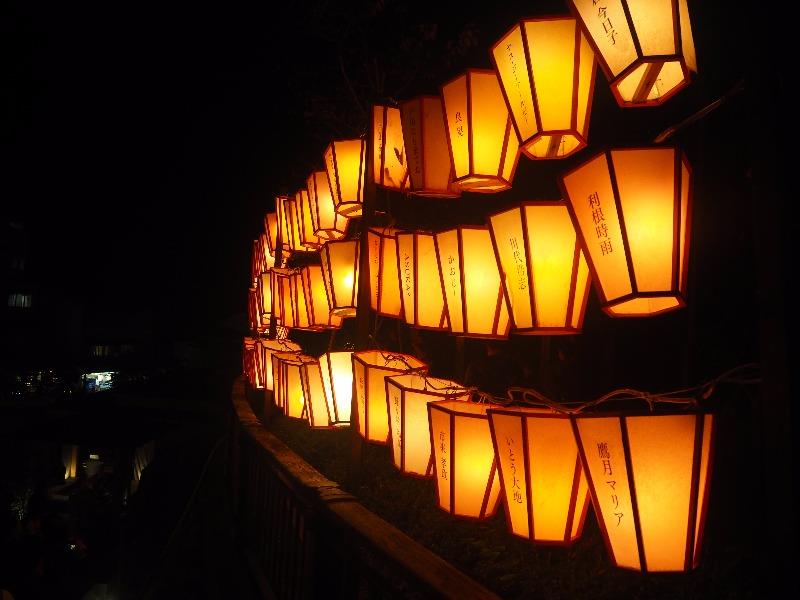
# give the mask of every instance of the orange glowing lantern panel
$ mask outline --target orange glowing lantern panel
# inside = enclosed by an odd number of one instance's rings
[[[356,314],[359,267],[359,245],[357,240],[340,240],[327,242],[321,249],[320,254],[324,281],[332,314],[341,317],[352,317]]]
[[[589,289],[589,270],[566,205],[561,202],[530,202],[490,217],[489,221],[495,253],[503,275],[504,290],[510,309],[515,333],[548,335],[577,333],[581,330]]]
[[[325,151],[324,156],[332,198],[336,212],[348,217],[360,216],[362,211],[365,175],[365,153],[366,145],[363,139],[333,141]]]
[[[257,297],[261,314],[261,322],[262,326],[269,327],[272,308],[272,276],[270,270],[259,276],[257,288]]]
[[[370,304],[372,309],[382,316],[400,317],[402,313],[402,304],[400,296],[400,277],[398,271],[396,229],[370,229],[367,233],[369,260]]]
[[[612,561],[618,567],[649,572],[672,572],[687,571],[698,566],[708,499],[714,419],[712,414],[684,414],[670,415],[649,413],[635,416],[582,415],[575,418],[573,427],[587,472],[594,506]],[[609,479],[615,482],[613,491],[608,484]]]
[[[265,374],[265,388],[270,391],[274,391],[274,377],[272,356],[276,353],[298,353],[302,350],[299,344],[288,340],[274,339],[262,339],[260,342]]]
[[[265,230],[267,238],[268,248],[270,255],[275,256],[278,243],[278,216],[276,212],[266,214],[265,221]]]
[[[510,189],[518,159],[519,143],[514,131],[496,72],[492,70],[468,70],[465,74],[442,86],[442,95],[445,111],[450,153],[456,184],[465,191],[492,193]]]
[[[434,454],[434,475],[437,485],[437,495],[439,507],[455,516],[477,519],[485,519],[494,515],[498,506],[501,488],[489,426],[487,408],[500,408],[498,405],[446,400],[428,403],[431,442]]]
[[[613,0],[603,3],[602,8],[591,0],[570,0],[571,7],[589,36],[618,104],[623,107],[657,105],[664,102],[689,83],[691,72],[698,72],[689,14],[687,0],[653,0],[646,2],[638,0]]]
[[[282,269],[274,268],[270,271],[271,277],[272,299],[272,313],[277,323],[285,327],[296,327],[295,317],[291,300],[291,283],[290,278],[293,271],[290,269]]]
[[[297,226],[301,248],[308,251],[318,250],[323,241],[314,233],[313,223],[311,217],[311,207],[309,194],[306,189],[301,189],[296,193],[295,198],[297,217]]]
[[[386,388],[384,377],[412,372],[427,373],[427,365],[412,356],[396,353],[392,354],[374,350],[354,352],[352,356],[353,366],[354,389],[356,397],[358,432],[366,441],[385,444],[389,434]]]
[[[408,173],[402,126],[399,109],[382,105],[373,105],[372,139],[373,143],[373,175],[375,184],[385,188],[400,191],[405,189],[407,183]]]
[[[443,291],[439,279],[439,269],[436,254],[434,234],[419,232],[397,234],[397,257],[400,288],[404,319],[408,324],[418,328],[444,330],[449,328]]]
[[[409,193],[416,195],[443,198],[454,198],[460,196],[461,192],[458,186],[453,183],[454,175],[449,153],[448,141],[442,102],[440,96],[423,96],[403,103],[400,108],[409,174]]]
[[[451,333],[474,337],[507,338],[510,327],[510,319],[497,262],[494,255],[489,229],[481,227],[461,227],[436,234],[436,245],[441,283],[446,302]]]
[[[254,338],[248,337],[243,337],[243,352],[242,356],[243,362],[243,372],[247,378],[251,386],[252,386],[255,379],[254,371],[255,355],[254,357],[255,347],[255,342]]]
[[[318,328],[312,326],[310,320],[308,302],[303,284],[301,271],[293,271],[289,278],[290,286],[290,300],[293,314],[295,318],[294,323],[294,327],[301,330],[315,330]]]
[[[553,159],[566,157],[586,146],[589,126],[589,116],[594,83],[594,58],[593,51],[575,19],[558,17],[524,21],[509,31],[492,49],[492,56],[521,146],[522,152],[531,159]]]
[[[290,353],[291,354],[277,353],[273,355],[273,371],[278,374],[275,379],[275,395],[278,405],[282,408],[285,415],[292,418],[306,418],[306,407],[301,374],[301,370],[305,364],[317,362],[314,358],[306,355]]]
[[[546,409],[528,408],[507,408],[488,410],[493,443],[500,470],[507,523],[513,534],[537,543],[552,544],[570,544],[580,537],[589,505],[589,491],[569,417]]]
[[[344,425],[350,422],[351,405],[353,388],[353,369],[352,352],[346,351],[330,352],[322,355],[319,359],[323,386],[331,424],[336,425]]]
[[[342,317],[332,314],[326,290],[322,268],[317,265],[309,265],[300,270],[299,275],[302,286],[302,292],[305,299],[308,327],[315,329],[339,328],[342,324]]]
[[[402,473],[424,477],[432,475],[432,457],[427,405],[429,401],[451,400],[468,401],[471,392],[459,384],[452,381],[430,377],[420,374],[406,374],[385,377],[388,408],[391,450],[394,464]]]
[[[610,150],[596,156],[562,177],[562,187],[567,198],[571,216],[581,239],[604,311],[612,316],[652,316],[685,306],[691,204],[689,163],[681,152],[668,146],[650,148]]]
[[[311,214],[313,233],[322,240],[337,240],[345,236],[347,225],[349,221],[347,217],[336,212],[326,171],[315,171],[308,179],[307,187],[311,209]]]
[[[286,202],[294,202],[290,198],[283,196],[279,196],[275,198],[277,225],[277,238],[284,257],[288,257],[291,253],[292,229],[291,215],[287,208]]]

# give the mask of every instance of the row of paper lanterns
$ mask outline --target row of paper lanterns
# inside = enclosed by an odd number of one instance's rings
[[[245,338],[245,371],[253,386],[272,390],[274,401],[287,417],[306,420],[313,428],[349,425],[352,399],[355,395],[354,427],[367,443],[388,444],[393,464],[405,475],[435,479],[439,507],[457,518],[490,519],[502,500],[508,526],[513,534],[540,544],[569,545],[580,537],[591,498],[610,557],[617,567],[652,572],[690,570],[698,565],[707,506],[714,422],[712,414],[693,412],[676,414],[630,413],[603,413],[570,415],[545,408],[511,407],[471,401],[471,391],[455,382],[428,376],[427,366],[413,356],[372,350],[357,352],[329,352],[317,358],[305,355],[295,342]]]

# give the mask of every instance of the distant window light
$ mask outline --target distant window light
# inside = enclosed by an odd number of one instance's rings
[[[30,308],[32,303],[32,296],[29,294],[11,293],[13,294],[9,294],[8,301],[8,306],[15,308]]]
[[[12,256],[11,259],[11,269],[18,270],[24,270],[25,266],[25,261],[24,257]]]

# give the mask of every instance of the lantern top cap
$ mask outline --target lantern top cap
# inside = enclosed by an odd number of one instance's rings
[[[494,49],[498,47],[509,33],[521,28],[528,23],[535,23],[553,21],[570,21],[577,22],[577,19],[573,15],[556,14],[536,16],[522,18],[517,21],[501,35],[497,42],[492,45],[490,54],[493,54]]]
[[[268,339],[264,340],[260,340],[263,347],[273,350],[281,350],[285,352],[295,352],[303,350],[300,345],[289,340],[284,340]]]
[[[438,410],[455,415],[470,417],[487,418],[487,410],[490,408],[501,408],[501,405],[486,403],[467,402],[455,400],[442,400],[440,401],[433,401],[428,403],[429,410]]]
[[[331,351],[324,353],[317,358],[320,359],[324,356],[329,356],[327,357],[335,356],[348,355],[352,355],[354,351],[343,350],[345,351]]]
[[[451,380],[443,379],[432,377],[422,373],[413,373],[389,376],[385,379],[403,390],[424,391],[437,395],[448,396],[455,394],[461,395],[469,393],[469,389],[458,383]]]
[[[379,350],[366,350],[364,351],[358,351],[353,353],[354,360],[357,359],[364,363],[382,368],[401,371],[416,369],[427,369],[427,365],[415,357],[407,354],[386,352]]]

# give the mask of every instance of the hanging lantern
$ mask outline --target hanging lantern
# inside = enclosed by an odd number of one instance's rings
[[[435,234],[441,285],[444,291],[451,333],[473,337],[507,338],[510,327],[510,319],[497,262],[492,249],[491,237],[488,228],[466,226]]]
[[[571,7],[589,36],[618,104],[622,107],[659,105],[690,83],[690,72],[698,72],[688,9],[687,0],[665,0],[646,2],[615,0],[599,4],[592,0],[570,0]]]
[[[252,386],[258,390],[264,389],[265,385],[265,366],[263,361],[264,357],[260,345],[260,340],[255,340],[253,348],[253,379]]]
[[[566,206],[563,202],[540,201],[524,203],[518,207],[490,216],[489,221],[493,247],[501,269],[505,294],[511,313],[514,333],[551,335],[577,333],[581,331],[589,289],[589,270]]]
[[[312,357],[296,353],[276,353],[272,355],[276,405],[280,407],[288,418],[306,418],[306,409],[301,376],[301,369],[305,364],[317,361]]]
[[[332,314],[327,295],[322,268],[318,265],[308,265],[299,270],[299,275],[306,308],[306,319],[310,328],[315,329],[323,329],[340,328],[342,324],[342,317]]]
[[[579,235],[604,311],[612,316],[649,316],[659,314],[685,306],[691,203],[689,164],[682,152],[670,147],[609,150],[591,159],[562,177],[562,188],[567,199],[571,216]]]
[[[389,228],[385,229],[368,229],[367,238],[369,257],[370,304],[372,309],[380,315],[398,317],[402,315],[402,307],[400,295],[400,280],[397,259],[397,244],[396,235],[398,231],[394,229]]]
[[[428,367],[416,358],[407,354],[391,353],[374,350],[353,352],[352,358],[353,364],[354,388],[356,396],[358,432],[366,441],[384,444],[387,442],[389,431],[386,389],[384,378],[388,376],[412,372],[425,373]]]
[[[454,198],[461,195],[461,190],[453,182],[454,177],[453,168],[450,158],[442,99],[438,96],[422,96],[403,103],[400,108],[409,174],[409,193],[416,195],[443,198]]]
[[[311,208],[311,214],[313,233],[322,240],[335,240],[343,238],[345,235],[349,218],[336,212],[326,171],[314,171],[308,179],[307,186]]]
[[[313,225],[311,218],[311,207],[309,195],[306,189],[301,189],[296,193],[295,198],[297,221],[297,226],[301,248],[307,251],[314,251],[319,249],[323,241],[319,237],[314,234]]]
[[[455,382],[415,373],[385,377],[391,449],[394,465],[404,474],[427,477],[432,475],[432,456],[427,405],[429,401],[452,400],[467,401],[470,397],[470,391]]]
[[[274,256],[276,254],[278,243],[278,231],[279,221],[277,213],[267,213],[265,220],[265,228],[267,235],[268,246],[270,254]],[[276,205],[277,207],[277,200]]]
[[[359,267],[359,245],[357,240],[341,240],[327,242],[321,249],[320,254],[323,276],[328,298],[331,313],[340,317],[352,317],[356,314]]]
[[[267,329],[269,328],[271,318],[272,302],[271,282],[272,278],[270,270],[261,274],[258,279],[256,295],[261,316],[261,325]]]
[[[439,279],[439,268],[436,253],[434,234],[419,232],[397,233],[397,256],[403,314],[406,323],[418,328],[443,330],[449,328],[443,291]]]
[[[253,248],[251,258],[251,278],[254,285],[258,285],[257,284],[261,270],[262,260],[260,252],[259,244],[259,240],[257,239],[253,241]]]
[[[385,188],[400,191],[404,190],[407,185],[408,173],[406,155],[399,109],[382,105],[373,105],[372,139],[373,147],[373,175],[375,184]]]
[[[250,331],[256,331],[258,326],[260,325],[260,315],[257,314],[257,292],[256,288],[248,288],[248,323]]]
[[[261,339],[260,343],[263,356],[265,390],[274,391],[274,377],[272,356],[276,353],[299,353],[303,350],[300,345],[294,342],[284,339]]]
[[[455,516],[477,519],[486,519],[494,515],[498,506],[501,489],[487,415],[487,408],[499,408],[499,405],[445,400],[428,403],[431,442],[434,456],[433,471],[437,486],[437,497],[439,507]]]
[[[300,330],[315,330],[320,329],[312,326],[309,316],[309,308],[300,270],[297,270],[292,272],[289,278],[290,286],[290,300],[292,307],[292,312],[295,316],[294,327]]]
[[[272,311],[277,323],[285,327],[296,327],[295,317],[291,300],[291,283],[290,278],[293,272],[291,269],[282,269],[274,268],[270,271],[271,277],[272,301]]]
[[[569,416],[540,408],[492,408],[488,412],[493,444],[498,462],[504,495],[504,504],[507,523],[512,533],[536,543],[566,545],[570,544],[580,537],[589,505],[589,493],[587,480],[583,470]]]
[[[262,233],[259,238],[263,255],[262,273],[267,271],[271,268],[275,266],[275,256],[271,253],[269,245],[267,233]]]
[[[350,423],[351,404],[353,389],[353,369],[352,352],[348,351],[329,352],[320,356],[319,360],[323,386],[330,419],[332,425],[345,425]]]
[[[319,360],[305,363],[301,369],[301,374],[308,421],[310,426],[314,428],[330,428],[349,424],[350,398],[352,394],[352,375],[351,352],[332,353],[340,356],[331,361],[330,353],[322,355]],[[342,402],[347,397],[346,415],[337,404],[334,392],[340,392]],[[345,391],[337,388],[341,388],[343,383],[349,383],[350,388]],[[334,375],[332,372],[333,367],[338,371]],[[340,419],[344,416],[348,417],[344,422]],[[344,371],[338,368],[345,365]],[[334,381],[333,390],[330,381]]]
[[[301,199],[301,192],[298,192],[295,198],[285,199],[283,201],[285,214],[288,220],[289,236],[289,247],[292,252],[313,250],[316,248],[308,247],[302,242],[301,222],[299,208],[299,203]]]
[[[362,209],[365,178],[365,153],[366,145],[363,139],[356,139],[352,140],[332,141],[324,153],[324,158],[331,192],[336,212],[348,217],[356,217],[361,215]]]
[[[446,118],[450,155],[455,175],[455,182],[463,191],[494,193],[510,188],[518,160],[519,146],[495,70],[472,69],[442,87],[442,95]]]
[[[573,427],[587,475],[594,506],[607,549],[615,566],[647,572],[687,571],[698,566],[707,507],[711,465],[710,459],[715,425],[712,414],[656,414],[648,413],[634,415],[582,414],[574,418]]]
[[[254,338],[250,337],[243,337],[243,372],[251,386],[254,386],[256,378],[255,371],[255,347],[256,343]]]
[[[491,53],[523,152],[531,159],[553,159],[566,157],[586,146],[589,127],[589,116],[594,85],[594,54],[576,20],[568,17],[553,17],[544,19],[526,20],[517,25],[495,44]]]
[[[288,210],[289,206],[288,203],[293,203],[293,200],[285,196],[278,196],[275,200],[278,232],[277,232],[283,257],[289,258],[292,250],[292,230],[291,211]]]

